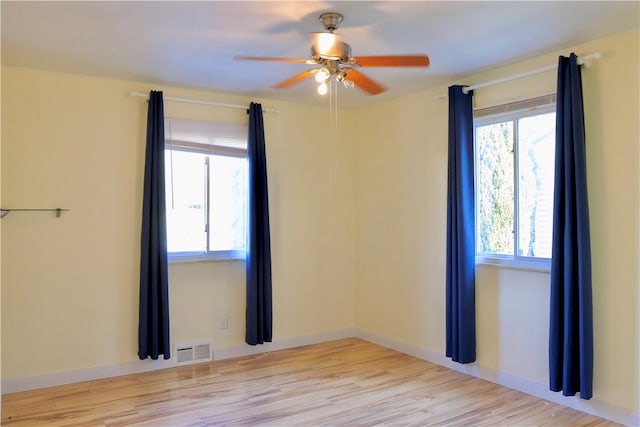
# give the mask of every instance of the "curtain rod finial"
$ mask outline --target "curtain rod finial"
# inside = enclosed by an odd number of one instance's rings
[[[587,69],[591,64],[590,60],[597,60],[601,59],[603,55],[602,54],[601,52],[594,52],[594,53],[587,55],[578,57],[577,61],[579,65],[584,65]]]

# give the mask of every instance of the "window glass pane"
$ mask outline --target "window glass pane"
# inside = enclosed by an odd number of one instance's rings
[[[167,230],[167,238],[168,252],[206,252],[205,213],[205,156],[201,154],[188,152],[165,150]]]
[[[210,197],[209,246],[211,251],[222,250],[245,250],[246,211],[247,163],[246,158],[219,156],[210,156]]]
[[[514,198],[513,121],[508,121],[476,127],[476,166],[477,228],[477,245],[479,253],[514,255]]]
[[[549,113],[522,118],[518,122],[518,165],[519,177],[518,200],[518,240],[518,255],[523,256],[551,258],[551,248],[553,213],[554,163],[555,139],[555,113]]]

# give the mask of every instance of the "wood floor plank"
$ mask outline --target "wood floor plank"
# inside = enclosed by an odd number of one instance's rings
[[[372,425],[459,426],[578,426],[609,427],[617,424],[393,351],[359,339],[352,338],[254,356],[213,362],[5,395],[2,402],[2,424],[9,426],[138,426],[295,425],[367,426]]]

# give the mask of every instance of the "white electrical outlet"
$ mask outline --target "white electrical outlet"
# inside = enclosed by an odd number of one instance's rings
[[[226,314],[224,314],[219,317],[219,329],[227,329],[228,327],[228,315]]]

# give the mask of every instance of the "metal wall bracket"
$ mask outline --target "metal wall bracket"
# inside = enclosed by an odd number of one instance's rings
[[[5,217],[8,213],[13,211],[28,212],[40,212],[44,211],[49,212],[54,212],[56,213],[56,217],[60,217],[63,211],[69,211],[69,209],[62,208],[46,209],[4,209],[0,208],[0,218],[1,218]]]

